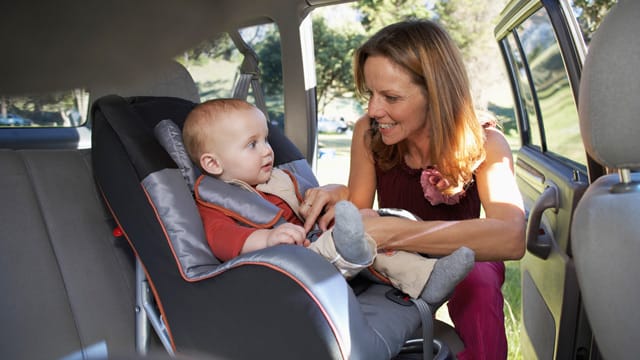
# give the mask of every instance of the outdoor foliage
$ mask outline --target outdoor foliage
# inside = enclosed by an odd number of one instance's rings
[[[355,49],[364,41],[365,35],[354,30],[343,29],[343,30],[330,27],[322,16],[315,16],[313,22],[313,31],[316,63],[317,95],[319,112],[323,112],[326,105],[335,98],[343,96],[344,94],[353,92],[354,86],[352,68],[352,60]]]
[[[618,0],[574,0],[574,7],[579,8],[578,21],[585,36],[585,40],[588,44],[592,36],[609,10]]]
[[[426,18],[431,18],[433,14],[424,0],[361,0],[357,2],[356,7],[363,16],[360,21],[365,30],[369,35],[385,26],[402,20]]]

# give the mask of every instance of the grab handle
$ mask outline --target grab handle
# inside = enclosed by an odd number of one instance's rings
[[[542,259],[547,259],[551,251],[552,244],[551,235],[546,233],[540,226],[542,216],[545,210],[552,208],[557,213],[559,205],[559,192],[556,185],[549,182],[545,189],[532,207],[527,224],[526,234],[527,250],[536,256]]]

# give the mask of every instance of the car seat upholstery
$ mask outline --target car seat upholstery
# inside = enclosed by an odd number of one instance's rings
[[[153,134],[157,123],[168,118],[180,126],[195,103],[181,99],[164,97],[132,97],[107,96],[98,100],[93,106],[93,162],[96,179],[108,205],[142,263],[166,326],[172,349],[178,352],[196,351],[228,358],[387,359],[394,355],[421,321],[415,306],[392,302],[384,295],[391,287],[378,284],[372,285],[357,297],[336,269],[318,255],[304,248],[293,246],[278,246],[243,255],[221,265],[208,250],[196,206],[184,177],[169,154],[165,152]],[[273,126],[270,130],[270,141],[276,154],[276,164],[305,159]],[[188,228],[196,228],[200,238],[199,243],[174,241],[170,235],[176,233],[171,222],[182,221],[185,216],[189,218]],[[192,251],[200,253],[194,257]]]
[[[599,348],[604,358],[611,359],[631,358],[636,356],[640,337],[640,313],[636,310],[640,299],[640,290],[635,279],[640,270],[640,228],[637,221],[640,210],[640,175],[632,170],[640,168],[640,100],[640,76],[637,68],[640,58],[640,21],[640,1],[620,0],[610,11],[593,37],[585,63],[580,87],[579,110],[581,133],[586,149],[590,156],[600,164],[612,169],[618,169],[618,174],[605,175],[592,182],[577,205],[572,225],[572,247],[578,279],[586,312]]]
[[[0,149],[0,220],[0,294],[0,359],[76,359],[121,354],[135,354],[134,333],[134,290],[133,263],[128,245],[111,236],[113,225],[96,190],[91,170],[89,150],[49,149],[20,150]]]
[[[133,71],[131,72],[133,77],[124,82],[114,82],[90,89],[90,94],[92,102],[106,95],[115,94],[125,97],[128,96],[162,96],[175,97],[189,100],[195,103],[200,102],[200,96],[196,84],[187,69],[179,63],[174,61],[168,61],[161,65],[158,65],[158,69],[152,73],[140,75]]]

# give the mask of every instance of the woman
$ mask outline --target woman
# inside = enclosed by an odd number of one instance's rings
[[[524,253],[524,234],[525,222],[522,200],[514,178],[511,151],[503,135],[489,122],[481,124],[474,110],[465,69],[458,49],[445,31],[431,21],[410,21],[393,24],[382,29],[358,49],[355,55],[354,69],[357,92],[369,98],[367,113],[356,122],[352,140],[349,185],[349,199],[360,208],[371,208],[377,192],[379,208],[401,208],[413,212],[425,221],[419,222],[390,217],[365,218],[365,230],[375,238],[380,248],[413,251],[436,256],[445,256],[462,246],[468,247],[475,251],[477,261],[471,273],[455,289],[449,301],[449,312],[458,333],[465,344],[465,350],[458,355],[458,359],[505,359],[507,355],[501,287],[504,281],[504,260],[521,258]],[[308,195],[309,201],[334,202],[338,192],[331,195],[318,191]],[[481,206],[486,216],[480,218]]]

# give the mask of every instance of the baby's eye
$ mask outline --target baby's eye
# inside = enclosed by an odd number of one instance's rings
[[[257,143],[257,141],[253,140],[255,141],[250,141],[252,142],[248,143],[247,147],[252,149],[256,147]]]

